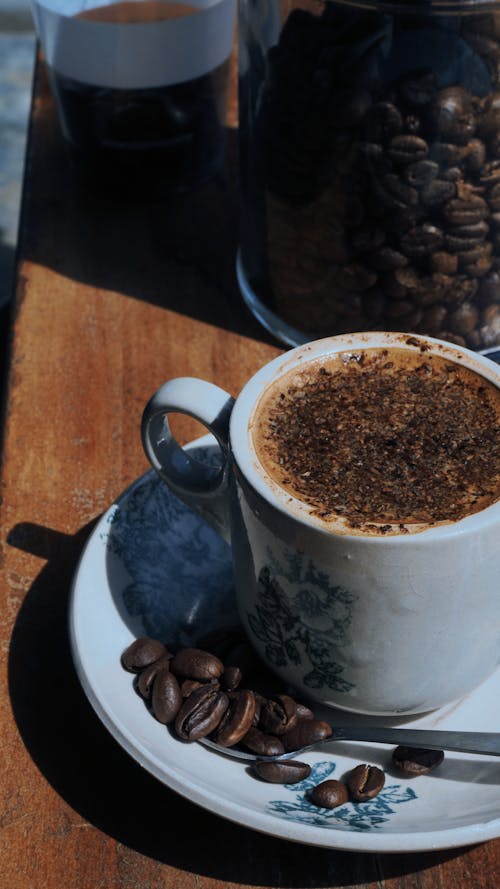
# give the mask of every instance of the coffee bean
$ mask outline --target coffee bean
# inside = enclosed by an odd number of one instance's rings
[[[469,143],[464,147],[462,157],[464,164],[471,173],[477,174],[484,170],[486,158],[486,146],[480,139],[471,139]]]
[[[296,703],[291,697],[285,694],[279,694],[275,698],[267,700],[261,710],[259,726],[264,732],[280,736],[293,729],[297,722]]]
[[[500,182],[498,182],[488,191],[487,198],[488,203],[490,207],[493,212],[500,212]]]
[[[385,774],[380,768],[366,764],[361,764],[350,771],[346,781],[350,794],[351,798],[358,802],[372,799],[378,795],[383,788],[385,783]]]
[[[452,332],[463,335],[470,333],[475,327],[479,319],[479,315],[477,307],[470,303],[464,303],[457,307],[453,312],[449,313],[448,320],[449,326]]]
[[[242,678],[242,670],[237,666],[230,666],[225,668],[224,672],[221,678],[221,684],[226,691],[233,691],[240,685]]]
[[[400,244],[401,250],[404,255],[412,259],[420,259],[439,249],[443,243],[443,231],[438,227],[430,223],[424,223],[421,225],[413,228],[401,238]]]
[[[168,668],[162,668],[155,676],[152,688],[151,701],[152,711],[156,719],[163,724],[169,724],[175,719],[181,707],[182,701],[182,697],[178,681]]]
[[[391,139],[402,131],[403,125],[403,118],[397,106],[389,102],[380,102],[373,104],[366,115],[365,122],[365,131],[367,138],[376,143]]]
[[[148,700],[151,696],[153,683],[157,673],[164,668],[169,670],[169,661],[168,657],[163,657],[146,667],[137,675],[137,690],[143,699]]]
[[[457,226],[474,224],[479,222],[485,218],[488,214],[488,206],[484,199],[477,195],[470,194],[454,198],[445,204],[443,211],[445,218],[453,225]]]
[[[352,264],[342,267],[337,274],[336,279],[336,285],[344,289],[349,290],[362,291],[370,288],[376,283],[378,276],[374,270],[353,262]]]
[[[229,697],[215,686],[208,684],[194,690],[181,706],[175,721],[175,730],[178,736],[184,740],[189,741],[197,740],[210,734],[217,728],[229,704]]]
[[[443,142],[447,141],[458,144],[465,144],[474,134],[476,127],[476,123],[471,104],[470,96],[461,86],[452,86],[439,91],[433,98],[429,108],[429,122],[434,132]]]
[[[424,205],[429,208],[438,208],[454,197],[456,193],[456,186],[454,182],[447,181],[442,178],[435,178],[422,187],[420,196]]]
[[[310,720],[298,720],[296,725],[282,736],[283,743],[287,751],[293,751],[312,744],[329,737],[333,734],[332,727],[327,723],[321,720],[314,719]]]
[[[480,285],[479,292],[479,298],[482,303],[487,303],[500,302],[500,271],[496,270],[491,272],[484,278]]]
[[[260,756],[278,756],[285,753],[285,748],[280,739],[274,736],[267,734],[252,726],[241,740],[242,745],[252,752]]]
[[[367,255],[366,259],[372,268],[378,271],[389,271],[398,269],[407,265],[408,261],[406,256],[401,252],[387,246],[383,246]]]
[[[322,808],[333,809],[345,804],[349,801],[349,794],[346,785],[340,781],[333,779],[329,779],[317,785],[310,791],[309,796],[310,801],[315,805]]]
[[[479,128],[481,135],[487,137],[492,135],[500,129],[500,93],[496,92],[486,97],[482,107],[482,111],[479,122]]]
[[[444,142],[434,142],[429,147],[429,157],[442,167],[448,167],[456,165],[461,159],[461,148],[457,145]]]
[[[187,698],[194,690],[201,687],[204,683],[200,680],[184,679],[180,684],[180,688],[183,699]]]
[[[386,173],[378,177],[374,177],[372,182],[373,188],[376,193],[380,198],[383,204],[389,209],[401,209],[405,210],[409,207],[418,205],[418,191],[395,174],[391,173]]]
[[[437,177],[439,170],[438,164],[431,160],[426,159],[410,164],[406,169],[404,175],[408,184],[417,188],[424,186]]]
[[[453,275],[457,272],[458,266],[458,257],[454,254],[448,253],[444,251],[439,251],[432,254],[430,258],[430,263],[432,271],[448,275]]]
[[[229,700],[229,705],[224,714],[213,736],[215,742],[223,747],[230,747],[235,745],[241,741],[247,733],[251,727],[255,712],[255,697],[252,691],[246,690],[242,690],[235,693]]]
[[[445,307],[441,305],[433,305],[424,312],[421,321],[423,329],[427,331],[431,335],[437,335],[443,328],[445,320],[447,316],[447,311]]]
[[[123,652],[121,660],[123,666],[126,670],[136,673],[163,657],[168,655],[166,646],[161,642],[155,639],[147,637],[141,637],[137,639]]]
[[[284,784],[294,784],[304,780],[311,774],[311,766],[303,762],[291,760],[285,760],[280,762],[258,761],[253,765],[253,770],[259,778],[269,783]]]
[[[494,160],[482,165],[479,179],[479,183],[487,189],[500,182],[500,160]]]
[[[428,146],[425,140],[416,135],[406,134],[401,134],[392,138],[389,143],[387,150],[389,157],[397,164],[405,165],[414,163],[422,160],[428,155]]]
[[[444,752],[439,750],[433,750],[403,746],[398,746],[393,752],[392,757],[392,761],[395,767],[403,774],[408,777],[412,777],[427,774],[441,764],[444,758]]]
[[[314,713],[311,708],[306,705],[302,703],[297,703],[296,708],[296,715],[298,720],[307,719],[314,719]]]
[[[218,678],[224,673],[224,664],[214,655],[201,649],[193,648],[185,648],[178,652],[173,659],[170,666],[173,673],[182,678],[196,679],[204,681],[214,678]]]

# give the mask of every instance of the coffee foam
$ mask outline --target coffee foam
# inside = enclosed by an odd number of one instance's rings
[[[497,426],[500,422],[500,392],[496,385],[464,365],[445,356],[425,354],[425,350],[404,350],[395,346],[388,347],[347,351],[313,359],[290,369],[268,385],[257,402],[250,419],[249,429],[258,462],[258,473],[264,473],[266,482],[280,500],[287,493],[287,507],[291,512],[306,513],[315,524],[330,532],[360,536],[387,536],[421,532],[437,526],[456,524],[459,519],[422,520],[422,516],[407,517],[402,521],[377,521],[373,516],[354,524],[350,518],[339,514],[331,514],[323,518],[317,504],[312,504],[291,484],[284,484],[282,479],[290,477],[290,470],[282,471],[271,457],[259,419],[269,420],[268,412],[277,402],[280,391],[292,386],[300,387],[317,376],[320,366],[332,373],[339,373],[347,364],[351,368],[356,365],[361,354],[369,355],[376,365],[393,358],[399,369],[412,371],[424,362],[430,361],[434,367],[452,365],[454,370],[472,392],[486,388],[489,402],[494,408]],[[470,512],[466,511],[463,517],[482,510],[500,499],[500,474],[495,479],[494,494],[484,498]]]

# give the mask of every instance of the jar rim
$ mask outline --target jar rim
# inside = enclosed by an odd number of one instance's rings
[[[499,0],[325,0],[337,5],[367,9],[367,10],[417,14],[442,15],[456,14],[461,15],[480,15],[497,9],[499,5]]]

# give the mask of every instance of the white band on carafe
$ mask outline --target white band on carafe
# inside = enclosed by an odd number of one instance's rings
[[[60,74],[88,84],[119,89],[139,89],[165,86],[192,80],[213,70],[230,56],[233,46],[237,0],[189,0],[188,8],[197,7],[198,12],[179,17],[148,22],[118,23],[92,21],[74,17],[93,8],[112,4],[69,0],[33,0],[33,12],[38,35],[48,65]]]

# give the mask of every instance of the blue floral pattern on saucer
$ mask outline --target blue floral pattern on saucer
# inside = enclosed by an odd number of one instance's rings
[[[314,764],[308,778],[296,784],[285,785],[285,789],[293,793],[293,800],[275,800],[268,803],[267,807],[269,812],[286,820],[337,830],[342,828],[359,831],[365,831],[379,827],[386,822],[395,811],[393,806],[417,799],[417,795],[413,789],[396,784],[387,786],[374,799],[360,803],[351,802],[332,810],[318,807],[308,800],[308,792],[316,785],[331,778],[336,767],[333,761],[322,761]]]

